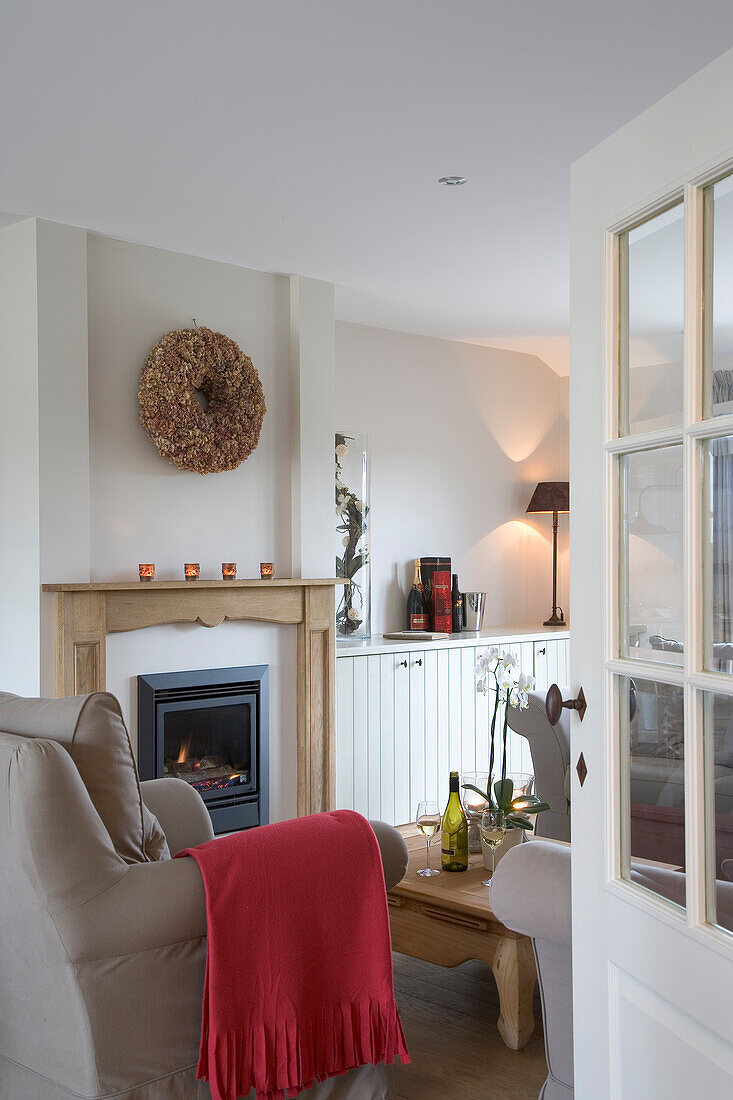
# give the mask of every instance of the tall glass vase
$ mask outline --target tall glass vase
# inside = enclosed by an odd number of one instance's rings
[[[345,580],[345,585],[336,588],[336,613],[337,635],[343,638],[369,638],[371,633],[371,584],[369,546],[369,480],[368,437],[364,434],[337,432],[335,436],[336,572],[336,576]]]

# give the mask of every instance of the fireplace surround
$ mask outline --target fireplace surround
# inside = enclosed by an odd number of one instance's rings
[[[141,779],[178,778],[188,782],[200,795],[207,806],[215,833],[219,834],[268,823],[268,669],[266,665],[258,665],[138,676],[138,763]]]
[[[106,690],[106,635],[177,622],[195,622],[206,628],[214,628],[224,620],[250,620],[272,622],[295,627],[297,636],[296,675],[297,731],[297,816],[332,809],[335,797],[335,647],[334,588],[345,583],[339,579],[307,579],[283,578],[266,581],[245,579],[240,580],[184,582],[96,582],[43,584],[42,591],[56,594],[56,694],[62,696]]]

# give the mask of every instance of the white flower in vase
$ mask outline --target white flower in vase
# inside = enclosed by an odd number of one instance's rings
[[[340,443],[335,448],[335,454],[340,458],[344,458],[348,453],[348,446],[344,443]]]
[[[358,609],[351,607],[347,613],[347,617],[353,622],[358,621],[360,617]]]

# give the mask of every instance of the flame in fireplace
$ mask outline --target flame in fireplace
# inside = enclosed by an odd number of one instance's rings
[[[182,742],[176,762],[180,764],[185,762],[189,755],[191,743],[191,737]]]

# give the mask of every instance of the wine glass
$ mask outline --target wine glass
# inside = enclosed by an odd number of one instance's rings
[[[495,849],[504,841],[507,830],[506,818],[503,810],[493,806],[489,806],[483,812],[481,822],[481,835],[482,847],[485,857],[487,850],[491,852],[491,872],[486,880],[483,880],[483,885],[490,886],[495,868]]]
[[[430,867],[430,845],[433,838],[440,828],[441,824],[441,818],[439,805],[437,801],[419,801],[416,814],[416,826],[425,839],[426,843],[426,867],[418,870],[417,874],[423,877],[428,877],[440,874],[439,870]]]

